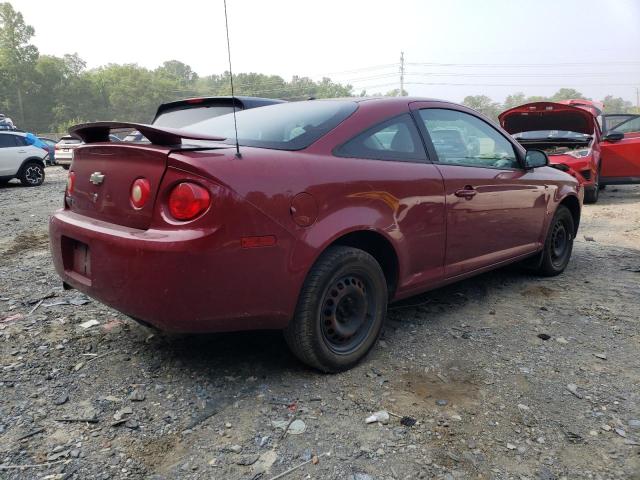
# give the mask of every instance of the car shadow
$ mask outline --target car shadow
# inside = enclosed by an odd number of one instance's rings
[[[316,373],[297,360],[290,352],[280,331],[250,331],[242,332],[211,334],[160,334],[156,353],[162,357],[162,362],[175,362],[204,378],[214,381],[221,376],[251,376],[257,379],[283,375],[312,375]],[[419,321],[420,326],[443,322],[443,317],[463,308],[470,302],[482,301],[492,292],[501,289],[523,285],[532,279],[538,279],[519,266],[509,266],[391,304],[386,319],[386,324],[381,338],[391,340],[400,330],[416,328],[415,310],[429,303],[429,315]]]
[[[0,182],[0,190],[7,189],[7,190],[13,188],[18,188],[22,187],[22,185],[19,180],[12,180],[8,182]]]
[[[598,201],[596,205],[610,205],[625,204],[640,203],[640,186],[636,185],[610,185],[600,192]]]

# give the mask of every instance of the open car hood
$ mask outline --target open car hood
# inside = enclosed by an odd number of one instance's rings
[[[570,131],[592,135],[595,128],[595,118],[592,113],[584,109],[569,105],[552,102],[535,102],[512,108],[501,113],[498,118],[502,127],[511,134],[515,134],[528,131],[557,130]]]

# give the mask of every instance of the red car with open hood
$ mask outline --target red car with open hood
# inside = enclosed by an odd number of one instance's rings
[[[76,150],[62,207],[50,218],[50,241],[55,268],[68,287],[74,287],[140,321],[168,331],[207,332],[253,329],[283,329],[290,348],[302,361],[325,372],[350,368],[370,350],[380,333],[388,303],[513,262],[524,261],[542,275],[557,275],[567,267],[580,219],[583,192],[574,178],[548,165],[543,151],[526,151],[509,134],[472,109],[446,102],[400,97],[395,98],[325,100],[285,103],[237,112],[237,138],[232,115],[218,116],[190,126],[188,131],[125,123],[84,124],[71,130],[85,142]],[[120,127],[137,128],[151,143],[108,143],[109,130]]]
[[[602,162],[600,149],[601,133],[597,118],[601,111],[598,105],[592,102],[577,100],[568,100],[559,102],[537,102],[526,104],[507,110],[499,115],[499,120],[502,127],[516,138],[526,148],[538,148],[546,152],[552,164],[567,168],[579,181],[585,189],[584,198],[585,203],[594,203],[598,200]]]

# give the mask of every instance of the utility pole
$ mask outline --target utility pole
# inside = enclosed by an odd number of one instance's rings
[[[399,70],[400,74],[400,89],[399,96],[404,96],[404,52],[401,51],[400,62],[400,66]]]
[[[640,88],[638,87],[636,87],[636,105],[637,113],[640,113]]]

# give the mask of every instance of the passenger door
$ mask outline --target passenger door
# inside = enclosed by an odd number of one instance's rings
[[[401,269],[397,292],[404,295],[423,290],[427,286],[440,282],[444,277],[445,231],[445,208],[444,189],[442,177],[436,166],[428,161],[423,143],[414,120],[407,112],[386,119],[351,138],[333,151],[336,157],[350,157],[353,167],[348,170],[340,169],[344,186],[357,185],[357,191],[347,194],[354,213],[354,219],[370,226],[377,225],[398,242],[398,253]],[[356,211],[359,207],[361,212],[372,211],[380,212],[368,219]]]
[[[16,174],[26,151],[26,147],[22,146],[18,142],[19,138],[15,135],[6,133],[0,133],[0,176],[12,176]]]
[[[624,134],[624,138],[618,141],[609,141],[604,139],[600,144],[601,152],[601,184],[640,183],[640,115],[603,115],[603,128],[606,129],[605,134],[619,132]]]
[[[522,166],[519,152],[508,138],[487,122],[469,112],[445,108],[422,108],[429,104],[414,104],[415,114],[426,138],[429,154],[434,160],[444,179],[446,200],[446,224],[447,228],[445,266],[446,277],[450,278],[534,252],[540,248],[549,194],[543,180],[538,179],[534,171],[525,170]]]

